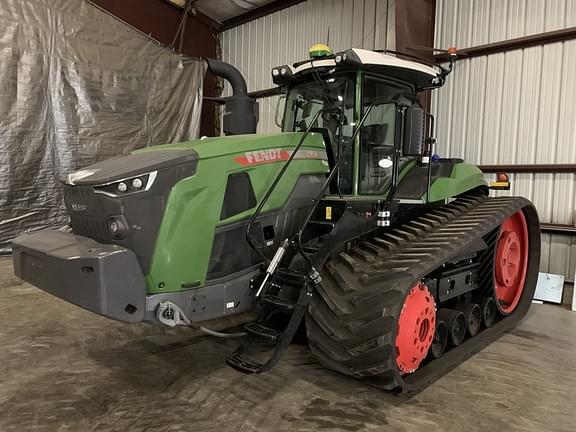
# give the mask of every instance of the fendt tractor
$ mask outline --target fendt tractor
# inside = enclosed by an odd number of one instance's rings
[[[529,201],[520,197],[489,197],[489,187],[480,169],[459,159],[440,158],[435,154],[434,119],[419,102],[419,92],[441,87],[453,66],[428,63],[395,52],[350,49],[334,54],[325,46],[314,46],[307,60],[273,68],[272,79],[282,89],[277,115],[281,133],[257,134],[256,100],[249,95],[242,75],[229,64],[208,58],[208,70],[230,82],[233,95],[224,99],[224,136],[149,147],[86,167],[62,178],[64,198],[71,222],[68,230],[47,229],[21,235],[12,242],[15,275],[45,291],[95,313],[127,323],[144,322],[160,326],[194,326],[220,336],[246,334],[226,362],[243,373],[264,373],[279,361],[296,334],[307,342],[313,355],[326,367],[384,389],[415,391],[432,382],[511,328],[527,313],[535,290],[540,254],[540,233],[537,212]],[[212,332],[209,325],[234,314],[252,317],[242,331]]]

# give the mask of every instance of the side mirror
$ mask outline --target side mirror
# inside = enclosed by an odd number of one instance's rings
[[[416,105],[414,105],[407,108],[405,112],[404,131],[404,141],[402,144],[402,152],[404,156],[417,156],[421,155],[423,151],[425,130],[425,112],[423,108]]]
[[[286,103],[286,95],[282,95],[277,99],[275,118],[275,123],[281,130],[283,127],[283,123],[285,111]]]

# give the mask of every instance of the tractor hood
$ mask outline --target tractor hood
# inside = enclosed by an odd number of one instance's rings
[[[290,156],[290,149],[295,147],[304,133],[256,134],[198,139],[183,143],[159,145],[137,150],[129,154],[110,159],[90,165],[61,178],[61,182],[71,185],[103,185],[140,175],[146,174],[181,165],[196,165],[199,160],[225,156],[229,155],[241,165],[254,165],[285,160]],[[307,138],[300,153],[295,157],[305,156],[309,158],[326,159],[326,155],[322,138],[320,134],[311,133]]]
[[[136,152],[126,155],[106,160],[86,167],[80,170],[69,174],[60,181],[70,185],[95,185],[104,184],[124,179],[124,178],[139,175],[164,168],[187,162],[192,162],[198,159],[197,153],[192,150],[164,150],[140,153]]]
[[[153,273],[152,262],[163,269],[173,269],[174,261],[196,256],[198,260],[192,276],[187,276],[180,282],[165,275],[164,270],[154,283],[148,281],[148,289],[164,292],[157,284],[166,282],[170,290],[181,290],[181,283],[204,280],[207,274],[209,254],[217,223],[229,223],[245,218],[251,214],[251,208],[235,213],[222,213],[228,181],[230,176],[239,173],[254,173],[252,179],[254,190],[261,193],[265,191],[302,137],[303,133],[279,133],[266,135],[240,135],[201,139],[183,143],[160,145],[138,150],[129,154],[90,165],[63,178],[63,194],[73,233],[106,245],[113,244],[133,251],[144,274]],[[294,156],[295,162],[285,175],[275,199],[270,201],[263,211],[270,211],[283,207],[302,174],[324,177],[328,169],[323,140],[321,134],[310,134]],[[152,258],[157,246],[160,251],[155,262]],[[164,253],[176,249],[185,251],[180,254]],[[177,265],[184,269],[190,266],[188,262]],[[319,180],[308,188],[313,191]],[[175,232],[187,234],[173,236]]]

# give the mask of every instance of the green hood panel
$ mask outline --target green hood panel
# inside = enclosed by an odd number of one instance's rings
[[[477,167],[473,165],[464,163],[455,164],[449,177],[444,177],[436,179],[431,185],[430,190],[430,201],[433,202],[443,200],[454,197],[478,187],[487,187],[487,184],[483,177],[482,171]],[[426,193],[421,198],[426,200]]]
[[[258,204],[261,200],[291,152],[302,137],[302,132],[264,135],[246,135],[203,139],[182,143],[156,146],[138,151],[147,152],[172,149],[176,150],[193,149],[198,155],[198,163],[195,175],[180,181],[172,187],[156,243],[150,273],[147,277],[147,290],[149,294],[179,291],[191,286],[201,286],[205,283],[216,226],[246,219],[253,214],[253,208],[223,220],[220,216],[229,175],[238,172],[248,173]],[[307,138],[261,212],[265,213],[283,207],[301,175],[328,173],[328,167],[324,145],[320,134],[310,134]]]
[[[259,150],[266,150],[278,148],[293,149],[298,143],[304,133],[296,132],[289,133],[257,134],[240,135],[199,139],[181,143],[158,145],[138,150],[132,153],[151,152],[162,150],[187,150],[191,149],[198,153],[200,159],[205,159]],[[303,144],[303,148],[315,148],[319,150],[325,150],[322,135],[317,133],[310,133]]]

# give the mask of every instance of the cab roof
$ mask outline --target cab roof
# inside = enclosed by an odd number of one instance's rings
[[[354,48],[346,50],[333,55],[317,58],[313,58],[290,65],[284,65],[272,69],[273,82],[278,85],[285,85],[315,70],[344,70],[359,69],[373,72],[378,75],[392,77],[412,84],[419,90],[441,86],[444,82],[444,72],[437,66],[430,66],[419,62],[407,60],[382,51],[374,51]]]

